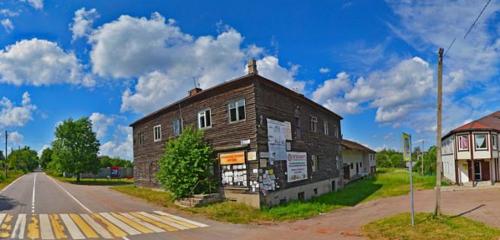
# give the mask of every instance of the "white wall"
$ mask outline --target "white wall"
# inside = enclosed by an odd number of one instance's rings
[[[350,172],[350,176],[352,176],[356,175],[356,164],[362,163],[362,165],[359,169],[359,175],[363,175],[368,173],[365,170],[367,166],[364,165],[366,165],[363,161],[363,153],[358,151],[343,150],[342,152],[343,162],[348,165],[349,165]],[[350,166],[352,162],[353,167],[351,170]]]
[[[444,155],[442,156],[443,168],[443,173],[444,177],[453,182],[456,182],[455,162],[454,156],[452,155]]]
[[[457,161],[458,168],[459,172],[459,180],[461,183],[465,183],[469,182],[468,173],[468,168],[467,161]]]

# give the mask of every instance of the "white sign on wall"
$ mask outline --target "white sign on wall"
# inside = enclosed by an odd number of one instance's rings
[[[287,181],[289,182],[293,182],[307,179],[307,153],[303,152],[288,152],[287,169]]]
[[[269,160],[272,161],[283,160],[287,160],[286,143],[286,139],[287,125],[286,123],[270,119],[267,119],[268,141]]]

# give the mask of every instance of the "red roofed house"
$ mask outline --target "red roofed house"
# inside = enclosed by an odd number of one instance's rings
[[[471,185],[475,186],[478,181],[484,184],[491,184],[500,181],[499,149],[498,144],[500,129],[500,110],[484,117],[466,124],[451,131],[443,137],[442,148],[443,173],[445,178],[459,185]]]

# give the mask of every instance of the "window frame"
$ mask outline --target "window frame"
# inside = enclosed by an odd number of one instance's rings
[[[172,121],[172,132],[174,137],[176,137],[182,134],[183,128],[183,119],[181,118],[174,118]],[[175,127],[175,122],[176,122],[179,121],[179,133],[176,134]]]
[[[470,150],[470,138],[469,134],[459,134],[456,139],[458,140],[457,143],[458,146],[457,147],[458,151],[461,151],[466,152]],[[467,142],[467,148],[461,148],[461,139],[462,137],[466,138]]]
[[[474,147],[475,151],[487,151],[489,150],[488,143],[488,133],[474,133]],[[484,136],[484,143],[485,147],[483,148],[478,148],[477,141],[476,137],[482,135]]]
[[[143,145],[145,141],[143,140],[145,140],[144,136],[144,132],[139,132],[138,135],[138,139],[139,145]]]
[[[310,116],[310,131],[316,133],[318,129],[318,117],[314,116]]]
[[[198,128],[201,129],[207,129],[212,128],[212,124],[213,124],[211,116],[211,110],[209,107],[198,112],[197,116],[198,122]],[[201,125],[201,117],[204,117],[205,125],[203,128]],[[207,125],[207,115],[209,119],[210,125]],[[208,115],[207,114],[208,111]]]
[[[311,170],[313,173],[318,171],[319,170],[318,165],[319,167],[318,159],[317,155],[311,155]]]
[[[229,101],[227,105],[228,107],[228,119],[230,124],[235,123],[246,121],[246,115],[247,117],[246,110],[246,101],[244,98],[240,98],[240,99]],[[231,116],[231,104],[234,104],[235,107],[234,108],[236,112],[236,120],[234,121],[232,121]],[[243,111],[244,115],[244,118],[242,119],[240,115],[239,108],[240,107],[239,103],[242,102]]]
[[[324,120],[323,123],[323,131],[326,136],[329,136],[329,122],[326,120]]]
[[[491,134],[491,145],[493,150],[498,150],[498,135],[496,134]]]
[[[154,142],[158,142],[162,140],[162,129],[161,124],[160,124],[153,126],[153,138]],[[159,129],[159,134],[157,139],[157,134],[156,130]]]

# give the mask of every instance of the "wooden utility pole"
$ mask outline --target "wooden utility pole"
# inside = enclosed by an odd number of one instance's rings
[[[425,153],[424,148],[424,140],[422,140],[421,151],[420,150],[421,164],[421,175],[424,175],[424,151]]]
[[[443,64],[443,52],[444,52],[443,48],[439,48],[438,56],[438,68],[437,99],[437,118],[436,151],[436,185],[435,189],[436,193],[436,200],[434,214],[435,216],[439,216],[441,213],[441,186],[442,164],[441,148],[442,142],[441,144],[442,126],[442,86]]]

